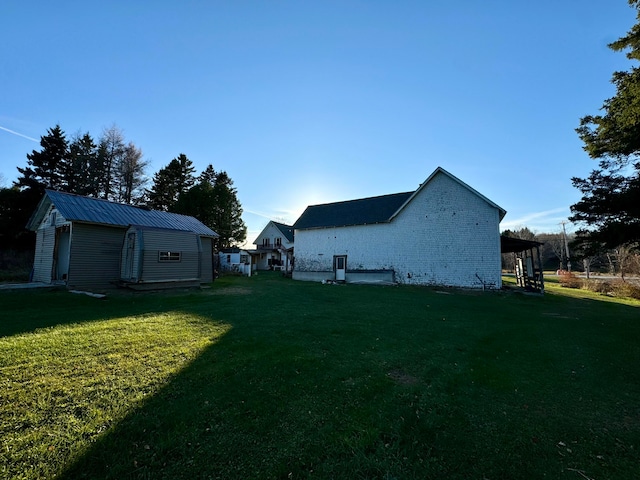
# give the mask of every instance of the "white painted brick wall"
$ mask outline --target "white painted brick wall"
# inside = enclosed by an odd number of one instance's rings
[[[325,271],[332,272],[334,255],[347,255],[347,269],[394,269],[398,283],[457,286],[482,288],[483,283],[490,288],[501,288],[501,274],[499,223],[499,211],[469,190],[444,174],[437,174],[392,222],[383,224],[296,231],[295,246],[295,270],[301,272]]]

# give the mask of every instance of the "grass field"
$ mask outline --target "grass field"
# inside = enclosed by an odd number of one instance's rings
[[[0,292],[0,478],[4,478],[295,479],[301,478],[408,479],[637,479],[640,445],[640,302],[616,300],[550,284],[544,298],[504,292],[489,293],[409,287],[382,287],[294,282],[278,275],[261,274],[253,278],[225,277],[203,291],[136,294],[117,292],[102,300],[63,292]]]

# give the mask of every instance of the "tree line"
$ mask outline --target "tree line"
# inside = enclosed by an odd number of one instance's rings
[[[225,171],[215,171],[211,164],[197,176],[192,162],[182,153],[149,178],[146,174],[149,163],[143,159],[142,150],[130,141],[126,141],[123,132],[115,125],[104,129],[97,141],[88,133],[79,133],[68,138],[60,125],[56,125],[40,138],[40,150],[34,150],[26,155],[26,166],[17,168],[19,176],[12,186],[0,188],[0,250],[32,250],[34,245],[34,234],[25,230],[25,226],[46,189],[50,189],[132,205],[194,216],[220,235],[215,247],[222,249],[243,243],[246,238],[246,227],[242,219],[242,208],[231,178]]]

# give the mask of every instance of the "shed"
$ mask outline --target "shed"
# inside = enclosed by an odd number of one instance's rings
[[[197,285],[213,281],[213,263],[212,240],[219,235],[193,217],[167,212],[159,211],[51,190],[47,190],[26,227],[36,232],[36,247],[32,280],[46,283],[60,283],[76,289],[106,289],[118,284],[136,286],[145,285],[157,288],[174,286]]]

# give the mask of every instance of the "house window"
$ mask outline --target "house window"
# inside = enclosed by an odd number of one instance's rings
[[[56,221],[57,213],[56,211],[52,211],[50,215],[50,226],[54,226],[56,225]]]
[[[227,263],[231,263],[231,255],[227,255]]]
[[[275,245],[277,246],[281,246],[282,244],[282,240],[279,236],[278,238],[275,238]]]
[[[169,251],[159,251],[158,254],[158,261],[161,262],[180,262],[181,260],[181,252]]]
[[[270,246],[270,239],[268,238],[264,238],[263,241],[263,246],[267,247]]]
[[[248,264],[249,262],[248,255],[241,255],[240,258],[240,263],[244,264]]]

